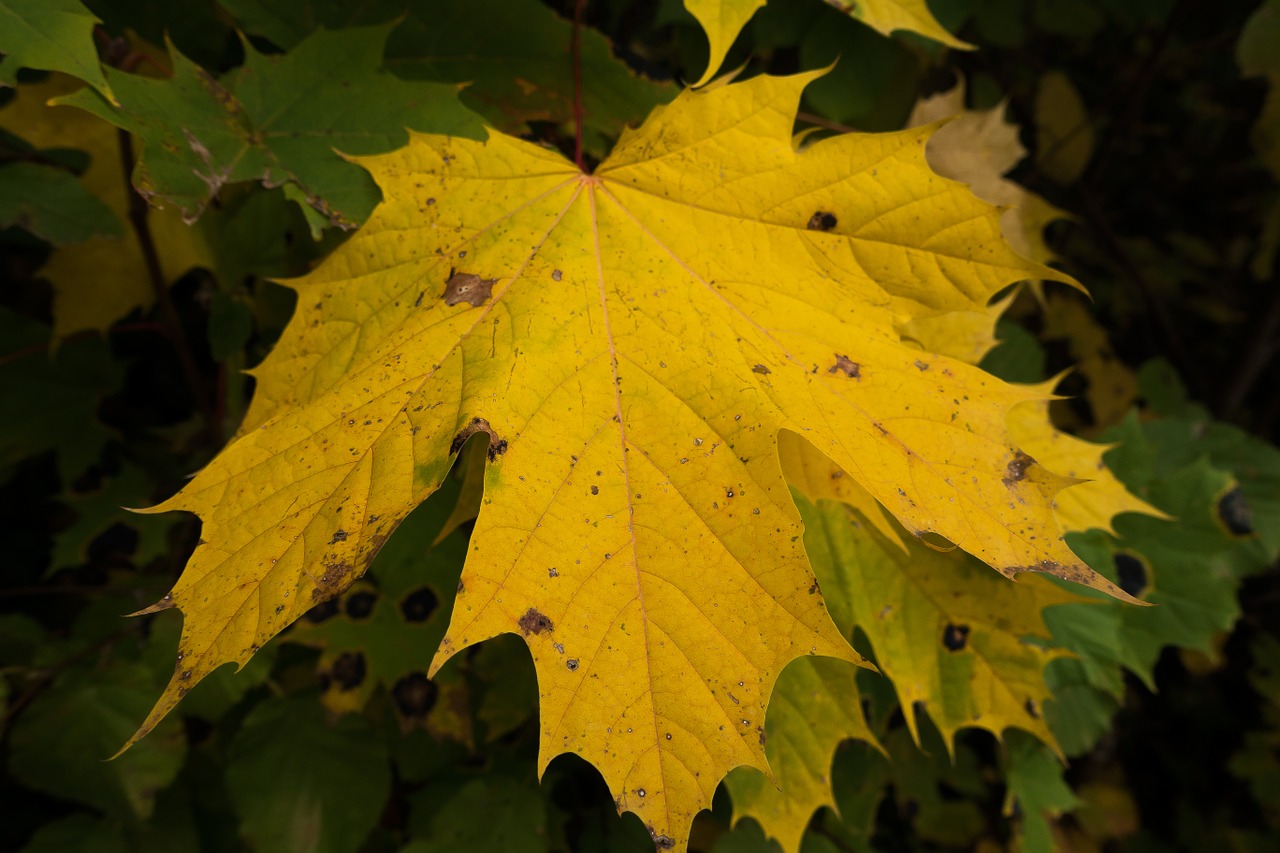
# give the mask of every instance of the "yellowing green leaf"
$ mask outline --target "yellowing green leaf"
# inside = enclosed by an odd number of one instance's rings
[[[204,539],[172,593],[152,609],[178,605],[186,615],[176,675],[141,732],[163,717],[190,685],[223,662],[241,662],[315,603],[347,589],[407,513],[438,487],[467,438],[484,433],[490,440],[483,501],[449,629],[432,670],[460,650],[501,633],[522,633],[536,662],[541,696],[541,767],[562,751],[578,752],[599,767],[622,809],[637,812],[662,847],[683,846],[693,816],[734,765],[766,766],[760,739],[765,705],[782,667],[804,653],[858,660],[825,611],[801,542],[801,522],[777,463],[777,435],[785,428],[813,443],[914,532],[935,531],[1010,575],[1045,570],[1125,597],[1080,562],[1063,543],[1053,516],[1052,496],[1069,482],[1027,462],[1009,441],[1005,423],[1010,407],[1038,395],[902,341],[897,328],[917,315],[975,307],[1015,279],[1059,276],[1017,256],[999,238],[998,212],[928,169],[923,153],[928,131],[832,138],[797,153],[790,136],[801,90],[813,74],[686,92],[622,141],[594,175],[585,175],[557,153],[493,132],[485,141],[416,134],[402,151],[362,160],[385,194],[369,223],[311,275],[296,282],[299,310],[272,355],[256,370],[257,392],[241,436],[162,509],[198,512]]]
[[[924,0],[828,0],[829,4],[860,20],[885,35],[900,30],[910,30],[954,48],[967,49],[971,46],[955,38],[940,25],[929,10]],[[709,81],[720,68],[728,51],[739,33],[758,9],[765,5],[766,0],[684,0],[685,7],[701,24],[708,37],[710,55],[707,69],[696,85],[700,86]]]
[[[752,817],[789,853],[799,850],[801,838],[815,811],[824,806],[835,808],[831,782],[833,749],[844,740],[856,738],[877,744],[862,714],[860,698],[855,680],[856,668],[843,661],[808,657],[790,664],[779,679],[766,717],[766,753],[775,780],[749,768],[737,768],[726,777],[726,785],[734,803],[734,823],[744,817]]]
[[[154,298],[143,253],[133,229],[125,228],[121,238],[98,237],[54,251],[40,273],[54,285],[54,341],[84,329],[103,330],[135,308],[152,306]],[[47,105],[49,100],[83,89],[79,81],[55,73],[43,82],[18,86],[13,100],[0,111],[0,127],[18,134],[40,148],[76,148],[88,151],[91,161],[81,180],[87,189],[102,200],[121,221],[127,221],[130,190],[122,167],[119,131],[101,119],[74,108]],[[193,266],[213,266],[208,247],[197,230],[183,223],[176,210],[149,210],[149,222],[166,280],[170,282]]]
[[[918,738],[915,707],[928,712],[949,745],[959,727],[982,727],[1000,736],[1009,726],[1027,730],[1046,743],[1054,742],[1039,710],[1050,694],[1044,679],[1045,665],[1065,652],[1045,647],[1050,634],[1040,616],[1043,608],[1076,602],[1080,599],[1041,578],[1029,578],[1012,585],[957,551],[940,552],[910,540],[907,553],[891,544],[857,513],[837,503],[825,502],[814,507],[801,504],[807,527],[814,529],[809,552],[819,576],[824,578],[834,619],[839,624],[856,624],[870,639],[879,668],[893,683],[912,733]]]

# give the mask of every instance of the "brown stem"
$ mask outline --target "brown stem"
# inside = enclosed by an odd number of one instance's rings
[[[585,0],[575,0],[574,14],[571,37],[571,47],[574,90],[573,113],[575,128],[575,163],[581,171],[586,171],[583,155],[583,134],[584,112],[580,36]]]
[[[826,129],[842,133],[856,133],[860,132],[858,129],[836,122],[826,119],[818,115],[801,111],[796,116],[798,120]]]
[[[131,181],[135,163],[131,134],[121,129],[119,135],[121,158],[129,203],[128,216],[142,251],[150,283],[159,309],[190,391],[205,423],[206,433],[210,446],[215,447],[221,444],[221,433],[208,388],[199,370],[180,318],[170,296],[148,220],[149,207],[145,199],[135,191]]]

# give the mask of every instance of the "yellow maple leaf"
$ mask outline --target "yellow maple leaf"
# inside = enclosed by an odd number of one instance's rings
[[[935,531],[1009,575],[1043,570],[1128,598],[1070,554],[1053,521],[1052,495],[1070,482],[1029,463],[1009,441],[1005,420],[1012,405],[1042,396],[900,340],[898,329],[922,314],[971,309],[1014,280],[1061,275],[1020,258],[1000,240],[998,212],[929,170],[923,155],[928,130],[836,137],[796,152],[790,131],[807,74],[685,92],[624,138],[593,176],[553,152],[494,132],[484,141],[416,134],[399,152],[363,159],[385,195],[369,223],[311,275],[296,282],[298,311],[272,355],[255,372],[259,388],[241,434],[179,494],[153,511],[183,509],[200,514],[204,538],[172,593],[148,611],[178,605],[186,616],[175,675],[140,734],[165,715],[192,684],[223,662],[243,662],[286,625],[353,582],[400,520],[438,486],[467,438],[488,436],[484,497],[449,629],[432,671],[461,649],[502,633],[522,633],[539,671],[542,768],[560,752],[577,752],[599,767],[622,809],[638,813],[661,847],[683,847],[692,818],[731,767],[767,767],[760,737],[768,697],[783,666],[805,653],[859,660],[827,615],[800,539],[803,527],[777,463],[777,435],[790,429],[821,450],[914,532]]]
[[[928,8],[925,0],[826,0],[830,5],[858,19],[885,35],[901,30],[912,31],[954,48],[971,49],[971,45],[957,39],[941,26]],[[757,10],[766,5],[766,0],[684,0],[685,7],[703,27],[709,41],[709,62],[703,76],[695,85],[700,86],[708,82],[720,68],[727,53],[738,35]]]
[[[61,247],[52,253],[40,273],[53,284],[54,341],[83,330],[103,330],[135,308],[152,306],[155,297],[136,232],[127,227],[123,238],[94,237],[83,243]],[[0,110],[0,127],[15,133],[39,148],[78,148],[89,153],[91,162],[82,177],[85,187],[104,201],[121,220],[128,222],[129,192],[121,158],[119,131],[108,123],[80,109],[48,105],[49,100],[83,88],[82,82],[56,72],[42,82],[19,85],[11,102]],[[210,250],[196,229],[186,225],[175,209],[149,210],[149,224],[167,283],[195,266],[213,266]]]

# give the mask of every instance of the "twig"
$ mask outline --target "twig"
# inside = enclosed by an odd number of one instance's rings
[[[177,311],[171,299],[154,240],[148,222],[149,207],[146,201],[134,188],[131,181],[135,160],[131,135],[126,130],[119,130],[119,137],[122,163],[129,203],[128,217],[138,239],[156,301],[190,391],[205,422],[206,432],[210,446],[215,447],[221,445],[221,432],[211,400],[208,388],[199,370]]]
[[[575,0],[574,14],[571,37],[571,54],[574,89],[573,114],[575,126],[575,144],[574,153],[575,164],[585,173],[586,168],[583,156],[583,134],[584,114],[580,34],[585,4],[585,0]]]
[[[797,113],[797,119],[822,128],[842,133],[857,133],[861,132],[856,128],[826,119],[818,115],[802,111]]]

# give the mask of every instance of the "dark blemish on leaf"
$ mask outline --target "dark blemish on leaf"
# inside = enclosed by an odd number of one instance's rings
[[[646,828],[651,836],[655,846],[659,850],[669,850],[675,848],[675,840],[665,835],[659,834],[651,825],[647,825]]]
[[[1121,552],[1113,555],[1113,562],[1120,588],[1131,596],[1138,597],[1147,589],[1149,584],[1147,568],[1141,559],[1131,554]]]
[[[184,682],[189,681],[193,673],[194,670],[188,669],[181,672],[179,676],[179,680]]]
[[[1230,534],[1242,537],[1251,535],[1255,532],[1252,509],[1238,487],[1233,487],[1219,498],[1216,508],[1218,518]]]
[[[335,599],[330,599],[317,604],[309,609],[304,616],[308,621],[317,624],[321,623],[337,615],[340,610],[339,602]]]
[[[334,534],[328,544],[334,544],[340,542],[346,541],[349,535],[346,531],[339,529]]]
[[[1030,716],[1035,719],[1040,719],[1040,714],[1035,702],[1033,699],[1028,698],[1024,704],[1024,708],[1028,714]]]
[[[842,372],[849,378],[860,378],[860,365],[850,359],[846,355],[836,354],[836,359],[835,364],[828,368],[828,373]]]
[[[475,274],[454,272],[447,281],[444,299],[446,305],[453,306],[465,301],[474,307],[482,306],[490,298],[493,286],[498,279],[485,279]]]
[[[423,622],[430,618],[437,608],[439,603],[438,597],[430,587],[425,586],[409,593],[405,598],[401,600],[400,607],[404,621],[412,623]]]
[[[414,307],[420,307],[424,299],[425,295],[425,291],[422,291],[416,298],[414,303]]]
[[[317,601],[331,597],[339,591],[343,581],[350,574],[352,567],[347,563],[331,563],[326,565],[324,574],[316,580],[317,587],[312,590],[312,598]]]
[[[590,489],[592,495],[599,495],[599,489],[597,485],[592,485]]]
[[[553,622],[535,608],[530,607],[522,617],[518,620],[517,624],[521,632],[526,636],[530,634],[540,634],[544,631],[550,632],[554,630]]]
[[[1025,479],[1027,468],[1035,463],[1035,460],[1020,450],[1015,455],[1014,459],[1008,463],[1005,476],[1002,480],[1006,486],[1011,486],[1015,483]]]
[[[812,215],[807,224],[806,229],[827,232],[835,228],[838,222],[837,217],[832,213],[819,210]]]
[[[757,364],[753,366],[752,371],[753,373],[761,375],[769,375],[771,372],[769,368],[762,364]]]
[[[566,667],[571,671],[576,671],[579,667],[579,659],[568,659],[566,662]]]
[[[558,571],[555,567],[551,567],[548,571],[549,578],[553,578],[558,577]]]
[[[500,439],[490,425],[485,419],[477,417],[454,437],[450,447],[450,454],[457,454],[470,437],[479,432],[485,432],[489,437],[489,445],[487,454],[489,461],[494,461],[497,456],[506,452],[509,443],[504,439]]]
[[[414,672],[399,679],[392,689],[392,696],[395,704],[402,716],[411,719],[420,719],[426,716],[436,703],[438,692],[436,685],[430,681],[424,673]]]
[[[356,689],[365,680],[367,672],[367,665],[363,654],[359,652],[344,652],[335,659],[331,668],[331,678],[338,686],[340,690],[344,692]]]
[[[456,590],[456,594],[462,595],[465,591],[465,587],[464,582],[460,580],[457,586]]]
[[[810,595],[814,595],[820,593],[820,588],[818,583],[816,579],[811,585],[808,591]]]
[[[557,269],[552,271],[552,279],[558,282],[562,280],[563,275],[561,270]]]
[[[374,592],[363,590],[349,595],[344,604],[344,610],[349,619],[358,621],[369,618],[377,601],[377,596]]]
[[[957,652],[963,650],[967,644],[967,639],[970,632],[969,626],[961,624],[948,623],[944,630],[942,640],[944,647],[953,652]]]
[[[285,608],[283,604],[277,605],[274,611],[275,614],[278,615],[283,612]]]

